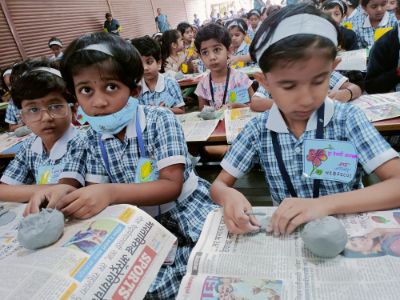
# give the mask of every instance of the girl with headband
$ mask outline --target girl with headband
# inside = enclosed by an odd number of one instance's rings
[[[240,68],[250,64],[251,60],[249,53],[249,45],[245,42],[246,33],[248,28],[246,22],[242,19],[235,19],[227,22],[226,27],[228,31],[231,38],[231,45],[230,49],[231,55],[230,54],[229,64],[234,68]]]
[[[259,10],[257,9],[253,9],[248,12],[247,17],[249,24],[247,33],[250,39],[250,41],[252,41],[255,35],[261,24],[260,19],[261,21],[261,14]]]
[[[338,33],[336,24],[318,9],[312,6],[300,4],[285,7],[264,21],[250,48],[251,55],[258,63],[264,75],[260,83],[273,96],[274,102],[271,109],[252,119],[241,132],[231,146],[221,164],[223,169],[211,187],[211,195],[214,202],[224,207],[224,220],[230,232],[239,234],[259,230],[260,225],[251,213],[252,207],[243,194],[233,188],[236,179],[250,171],[255,163],[259,162],[264,171],[274,205],[279,205],[272,217],[268,230],[278,236],[292,233],[298,226],[309,221],[330,215],[389,209],[399,207],[400,161],[398,153],[392,149],[368,120],[362,111],[354,106],[334,101],[327,97],[330,74],[338,63],[336,58]],[[375,172],[382,181],[363,189],[361,178],[364,173]]]

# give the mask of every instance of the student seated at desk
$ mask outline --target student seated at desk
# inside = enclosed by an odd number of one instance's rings
[[[170,111],[156,107],[138,105],[138,99],[132,98],[140,92],[138,85],[143,75],[143,67],[140,55],[132,45],[117,36],[103,33],[94,33],[85,35],[73,41],[64,52],[62,72],[70,92],[75,95],[80,106],[79,112],[82,122],[86,120],[91,128],[86,132],[85,139],[87,143],[87,161],[76,162],[76,169],[87,181],[89,185],[69,193],[62,194],[63,184],[52,187],[54,193],[60,188],[58,195],[48,197],[51,208],[56,206],[65,214],[80,218],[88,218],[98,213],[108,206],[119,203],[137,205],[150,214],[178,238],[177,250],[174,262],[170,265],[164,265],[146,295],[146,299],[175,299],[180,282],[186,271],[186,266],[189,255],[200,235],[203,224],[209,212],[217,206],[212,203],[209,194],[210,184],[195,174],[189,157],[183,131],[179,122]],[[32,211],[36,211],[43,197],[39,192],[32,200]]]
[[[195,44],[196,48],[199,53],[202,60],[210,73],[203,77],[197,86],[195,93],[198,97],[199,101],[199,110],[203,109],[204,105],[212,106],[216,109],[219,109],[227,104],[233,108],[247,106],[250,101],[253,91],[251,86],[252,82],[246,74],[231,68],[227,65],[229,49],[231,43],[231,39],[228,31],[220,25],[210,24],[202,28],[198,33],[195,40]]]
[[[243,194],[233,188],[236,179],[250,171],[257,161],[262,166],[274,204],[278,206],[267,229],[275,235],[290,234],[303,223],[329,215],[363,212],[395,208],[400,206],[400,161],[398,153],[392,149],[368,120],[363,112],[355,106],[333,101],[327,97],[330,74],[339,62],[336,57],[338,31],[335,23],[319,10],[311,6],[300,4],[285,7],[264,21],[260,29],[266,35],[256,35],[249,52],[260,66],[265,76],[264,88],[274,95],[274,104],[270,110],[252,119],[239,134],[221,163],[223,169],[211,187],[211,195],[214,202],[224,207],[224,220],[229,231],[235,233],[245,233],[260,229],[258,222],[251,214],[252,206]],[[363,188],[361,177],[364,172],[377,174],[382,181],[374,185]],[[343,166],[344,154],[352,156]]]
[[[47,189],[49,184],[54,184],[60,182],[66,183],[78,187],[84,184],[84,178],[77,173],[69,170],[67,164],[73,161],[77,162],[84,157],[80,148],[84,148],[84,144],[75,128],[71,126],[71,115],[70,102],[73,98],[67,96],[65,83],[59,71],[50,67],[49,61],[43,60],[28,60],[19,64],[19,68],[24,70],[23,74],[12,83],[12,96],[16,107],[20,110],[23,121],[31,129],[35,136],[25,140],[15,157],[7,167],[1,178],[0,191],[0,199],[4,201],[27,202],[35,191]],[[73,186],[65,185],[66,189]]]
[[[153,39],[147,36],[139,38],[132,39],[132,43],[140,53],[144,69],[144,75],[141,84],[142,89],[138,98],[140,104],[147,105],[164,107],[169,109],[176,114],[180,114],[184,113],[184,103],[180,87],[176,80],[174,79],[159,73],[161,66],[161,50],[158,43]]]
[[[21,113],[19,109],[17,108],[12,99],[12,97],[8,97],[8,105],[6,111],[5,118],[5,122],[9,124],[9,131],[13,131],[18,128],[22,126],[24,126],[24,124],[21,117]],[[3,79],[5,80],[4,82],[11,96],[11,92],[12,86],[11,82],[13,81],[20,75],[19,64],[15,64],[13,68],[9,69],[6,70],[3,74]]]
[[[246,22],[242,19],[234,19],[227,22],[225,26],[230,34],[231,40],[230,54],[229,63],[231,67],[235,68],[239,68],[244,67],[247,65],[251,65],[252,61],[249,52],[249,44],[246,43],[245,39],[247,30],[247,26]]]
[[[341,102],[347,102],[357,98],[361,96],[362,92],[361,88],[359,86],[348,81],[348,78],[336,71],[333,71],[330,76],[329,83],[329,91],[328,96],[332,99],[337,100]],[[253,111],[257,111],[260,112],[268,110],[272,107],[273,101],[270,94],[265,90],[262,84],[260,84],[257,90],[254,94],[251,100],[250,107]],[[255,78],[260,82],[265,81],[263,74],[255,74]]]

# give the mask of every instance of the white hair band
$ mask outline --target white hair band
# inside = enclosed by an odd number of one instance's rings
[[[51,47],[53,45],[57,45],[61,47],[62,47],[62,43],[60,41],[54,40],[55,41],[50,41],[49,43],[49,47]]]
[[[332,41],[335,46],[339,45],[338,44],[337,36],[338,34],[337,30],[333,24],[328,21],[328,20],[318,16],[309,14],[299,14],[286,18],[279,23],[274,32],[268,41],[260,48],[261,43],[265,41],[265,37],[269,31],[264,32],[256,46],[258,49],[255,56],[258,63],[263,54],[270,46],[283,39],[287,37],[299,34],[311,34],[325,37]]]
[[[28,71],[23,74],[24,75],[28,73],[38,71],[47,72],[59,77],[62,78],[62,76],[59,70],[53,68],[47,67],[39,67]]]
[[[229,23],[227,27],[228,30],[235,26],[240,28],[242,31],[246,31],[245,30],[242,24],[237,21],[233,21]]]
[[[83,50],[92,50],[101,52],[110,56],[114,56],[113,55],[108,46],[109,45],[103,44],[91,44],[82,49]]]
[[[11,74],[12,73],[12,69],[6,69],[3,74],[3,78],[4,77]]]

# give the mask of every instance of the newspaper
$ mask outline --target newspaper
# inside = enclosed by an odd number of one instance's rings
[[[369,121],[372,122],[388,119],[395,118],[400,116],[400,92],[396,92],[394,93],[377,94],[367,95],[363,95],[357,99],[351,102],[351,104],[355,105],[364,111]]]
[[[8,152],[7,150],[11,149],[14,146],[18,144],[24,140],[34,135],[33,134],[33,133],[30,134],[22,137],[18,137],[14,135],[16,134],[10,132],[6,132],[2,134],[0,134],[0,153],[4,152],[4,154]]]
[[[341,59],[341,61],[336,68],[336,70],[347,71],[357,70],[360,71],[365,71],[367,68],[367,49],[358,49],[360,50],[346,51],[339,52],[338,58],[339,56]]]
[[[288,236],[276,237],[269,234],[263,229],[256,233],[241,235],[229,234],[223,220],[222,209],[217,209],[210,213],[205,223],[200,239],[190,256],[186,274],[182,281],[177,299],[294,299],[361,299],[365,300],[380,299],[399,299],[400,291],[400,210],[376,212],[338,216],[347,231],[349,240],[343,253],[332,259],[318,258],[305,248],[298,231]],[[271,207],[254,207],[253,211],[266,214],[259,217],[264,229],[275,208]]]
[[[254,112],[248,107],[242,107],[244,108],[225,109],[225,125],[227,144],[231,144],[232,142],[237,136],[244,127],[252,118],[259,113]]]
[[[153,281],[176,239],[173,235],[143,211],[134,206],[128,205],[118,205],[109,207],[95,217],[85,220],[76,220],[68,221],[61,239],[54,245],[35,251],[28,250],[19,245],[16,236],[24,205],[12,203],[3,203],[3,207],[7,208],[16,217],[10,223],[0,226],[0,299],[142,299]]]
[[[204,120],[198,116],[200,112],[193,112],[180,115],[175,115],[181,123],[184,133],[186,141],[189,142],[207,141],[212,134],[216,128],[220,120],[223,115],[223,110],[217,110],[216,113],[216,119],[210,120]]]

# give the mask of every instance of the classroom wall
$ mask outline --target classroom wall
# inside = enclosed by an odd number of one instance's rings
[[[102,31],[102,27],[105,20],[105,13],[110,11],[122,26],[121,36],[126,39],[155,33],[156,29],[155,23],[156,9],[160,7],[163,13],[167,14],[171,25],[175,27],[181,21],[193,22],[193,14],[197,13],[201,20],[205,20],[207,0],[95,0],[41,0],[0,0],[0,68],[4,68],[19,60],[29,57],[49,56],[51,53],[47,46],[48,39],[53,36],[59,37],[63,42],[65,46],[79,35],[89,32]]]

